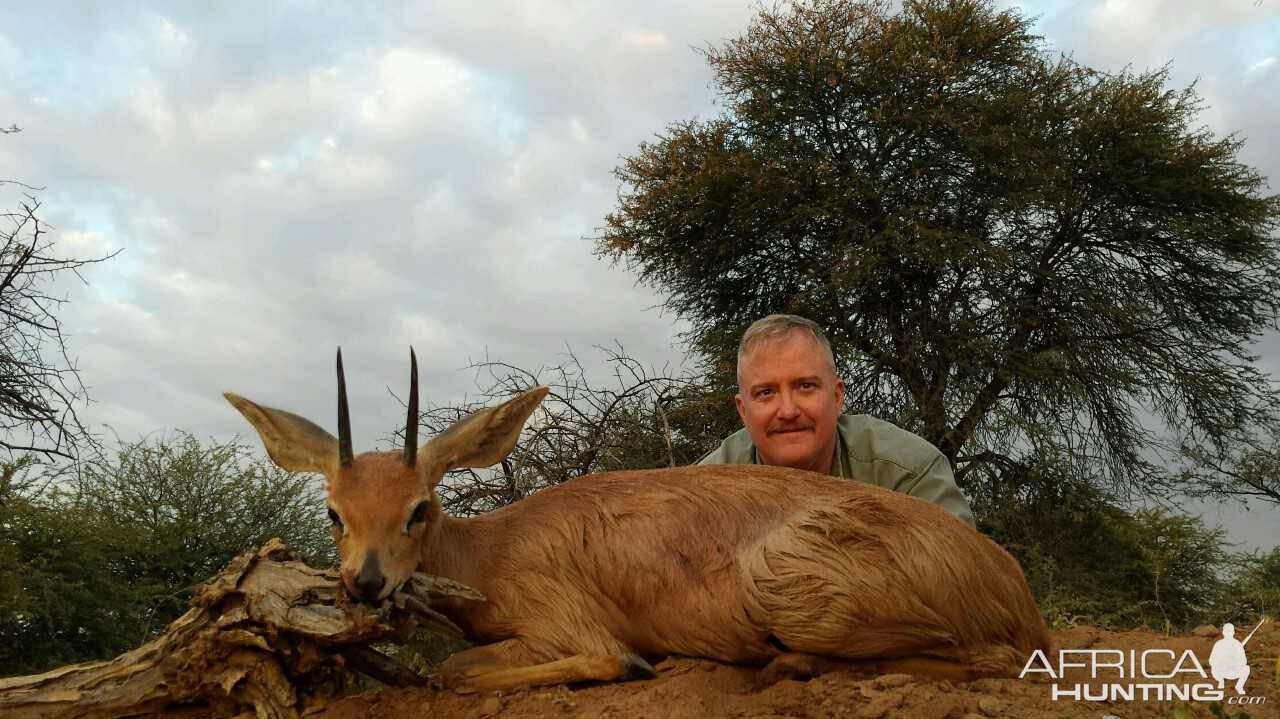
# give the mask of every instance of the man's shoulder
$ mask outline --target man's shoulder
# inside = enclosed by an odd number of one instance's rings
[[[866,414],[853,415],[841,415],[837,421],[842,442],[852,461],[867,463],[878,461],[890,461],[908,470],[917,471],[929,466],[940,454],[940,450],[927,440],[888,421]]]
[[[940,455],[939,450],[926,440],[892,423],[870,415],[840,415],[837,420],[838,433],[850,459],[856,462],[867,463],[878,461],[890,461],[909,470],[918,471],[928,466]],[[754,446],[747,430],[743,428],[725,438],[718,447],[700,460],[697,464],[754,464]]]
[[[754,446],[747,429],[743,428],[725,438],[717,448],[699,460],[698,465],[725,464],[754,464]]]
[[[864,415],[843,416],[838,420],[843,443],[849,459],[844,468],[849,477],[907,494],[940,506],[974,527],[974,519],[971,509],[956,483],[950,463],[940,450],[926,439],[886,421]]]

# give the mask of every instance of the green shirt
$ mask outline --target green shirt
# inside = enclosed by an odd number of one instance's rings
[[[831,470],[832,475],[887,488],[934,503],[974,526],[975,522],[969,505],[955,482],[950,463],[936,447],[924,439],[893,424],[868,415],[841,415],[837,423],[838,443],[836,457]],[[744,428],[726,438],[718,448],[700,460],[698,465],[721,464],[760,464],[748,431]]]

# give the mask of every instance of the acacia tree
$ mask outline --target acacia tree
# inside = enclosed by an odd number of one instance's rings
[[[1215,137],[1195,120],[1202,105],[1193,88],[1167,89],[1167,71],[1102,73],[1048,52],[1027,19],[982,0],[911,0],[895,15],[886,3],[854,0],[805,0],[759,13],[743,36],[706,51],[724,110],[717,118],[675,123],[619,166],[620,201],[597,239],[597,251],[668,294],[666,307],[691,323],[690,344],[717,366],[731,366],[734,341],[749,322],[773,311],[797,312],[829,328],[853,407],[892,418],[940,447],[966,486],[997,481],[1002,469],[1055,458],[1076,477],[1108,477],[1119,486],[1153,486],[1167,476],[1152,460],[1163,430],[1213,447],[1266,416],[1270,390],[1247,347],[1262,331],[1275,327],[1280,304],[1280,263],[1274,238],[1280,199],[1264,195],[1265,179],[1237,159],[1242,140]]]
[[[1241,434],[1243,438],[1215,451],[1208,447],[1189,445],[1182,448],[1184,462],[1180,478],[1188,495],[1198,497],[1231,495],[1247,500],[1252,499],[1280,506],[1280,425],[1273,425]]]

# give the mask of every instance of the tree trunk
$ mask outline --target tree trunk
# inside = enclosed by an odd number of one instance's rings
[[[301,562],[280,540],[271,540],[262,549],[239,556],[195,593],[189,611],[169,625],[160,637],[113,660],[70,665],[37,675],[0,679],[0,714],[7,719],[154,717],[225,717],[255,715],[259,719],[294,719],[309,703],[330,693],[349,668],[361,671],[385,683],[411,683],[422,678],[366,645],[401,638],[420,625],[460,637],[461,632],[446,618],[428,608],[432,599],[449,596],[483,601],[481,594],[443,578],[415,575],[392,599],[377,607],[350,602],[335,571],[314,569]]]

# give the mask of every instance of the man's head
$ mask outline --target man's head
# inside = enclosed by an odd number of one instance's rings
[[[844,383],[836,375],[834,359],[829,342],[816,324],[800,316],[776,314],[756,321],[744,333],[739,345],[737,374],[739,391],[735,399],[739,414],[753,441],[760,461],[766,464],[826,472],[830,469],[837,443],[836,424],[844,399]]]

